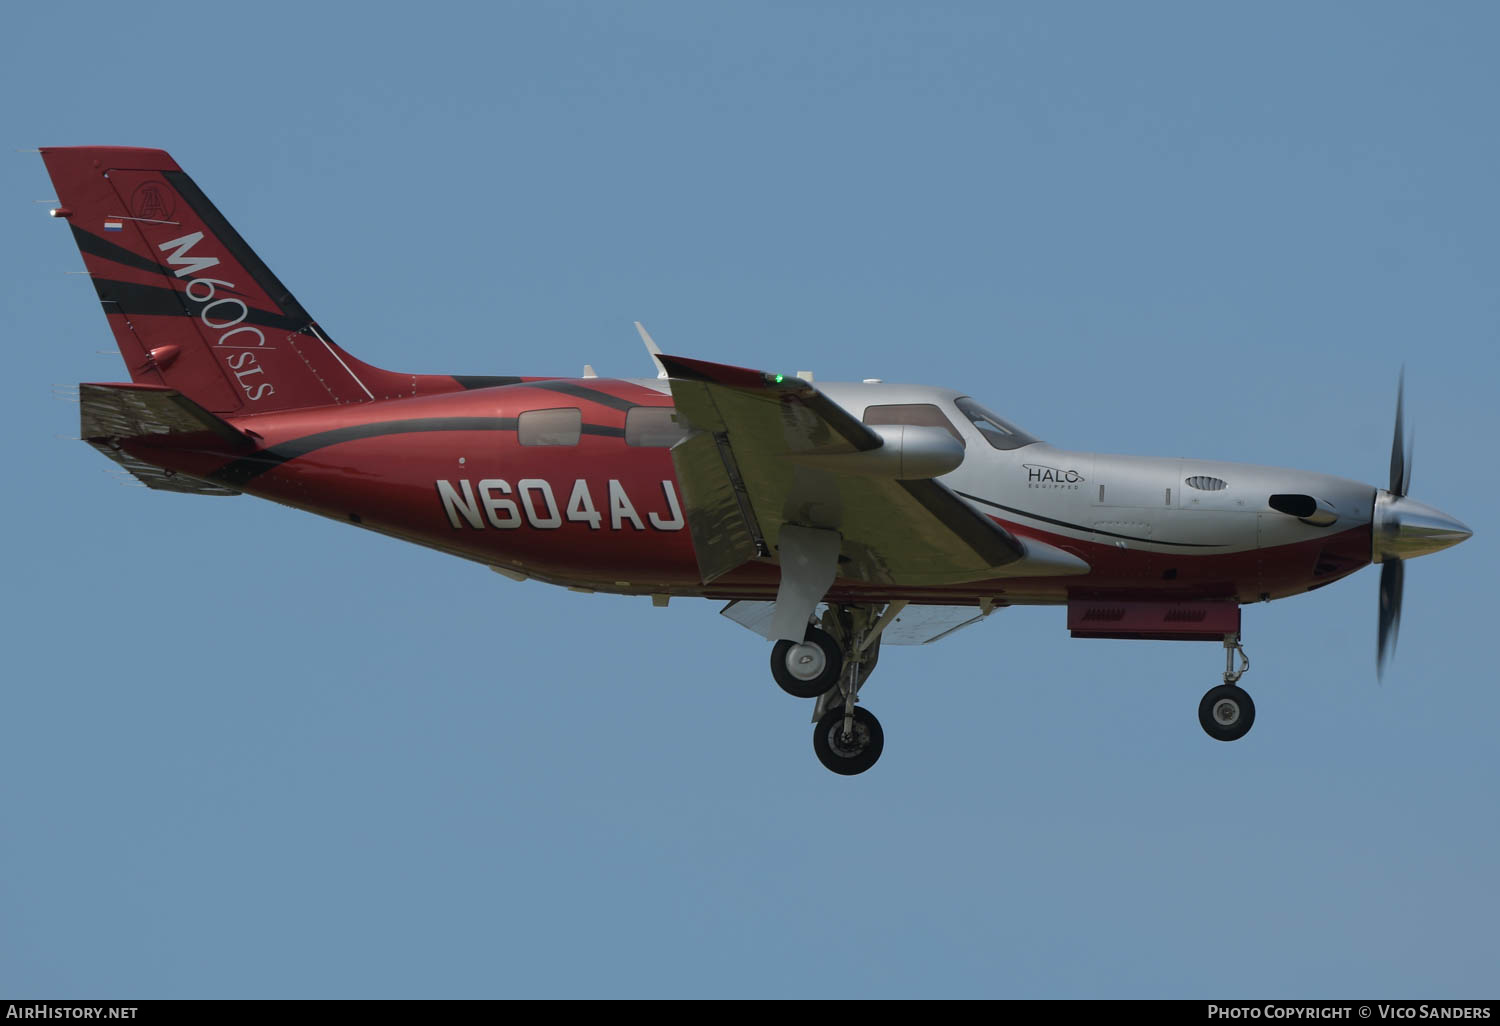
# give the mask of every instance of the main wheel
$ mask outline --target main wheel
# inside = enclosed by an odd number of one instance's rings
[[[782,640],[774,646],[770,661],[772,674],[778,685],[789,694],[799,698],[815,698],[830,690],[838,680],[843,667],[843,656],[840,648],[831,635],[819,628],[809,626],[802,643]]]
[[[815,752],[825,768],[842,775],[855,775],[863,772],[875,764],[883,749],[883,731],[876,717],[862,707],[855,707],[852,735],[844,735],[844,708],[841,702],[838,707],[828,712],[817,724],[813,738]]]
[[[1248,693],[1235,685],[1223,684],[1210,689],[1200,702],[1199,713],[1200,724],[1209,736],[1220,741],[1234,741],[1249,733],[1255,718],[1255,706]]]

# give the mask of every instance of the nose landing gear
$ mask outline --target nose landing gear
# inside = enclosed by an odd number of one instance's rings
[[[1205,732],[1214,739],[1227,742],[1240,739],[1247,734],[1253,725],[1255,717],[1255,706],[1248,693],[1238,686],[1238,681],[1249,668],[1249,660],[1241,645],[1238,634],[1227,634],[1223,642],[1226,654],[1226,665],[1222,684],[1210,689],[1203,697],[1199,706],[1199,721]],[[1233,662],[1237,652],[1242,664],[1237,670]]]

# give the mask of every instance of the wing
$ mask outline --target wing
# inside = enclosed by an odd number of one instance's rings
[[[983,620],[994,610],[995,606],[927,606],[907,605],[893,618],[880,635],[882,645],[910,646],[930,644],[950,636],[959,630]],[[762,636],[770,636],[770,627],[774,614],[774,602],[736,599],[720,610],[720,614]]]
[[[931,477],[912,477],[882,436],[804,380],[662,354],[677,409],[697,431],[671,450],[703,578],[707,582],[755,557],[776,553],[783,525],[837,532],[841,540],[837,575],[842,579],[893,585],[935,585],[1035,573],[1086,573],[1087,565],[1059,550],[1021,541]]]

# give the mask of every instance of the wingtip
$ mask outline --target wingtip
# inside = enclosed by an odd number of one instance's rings
[[[660,358],[662,351],[652,338],[641,321],[635,321],[634,325],[641,339],[652,359],[658,371],[657,375],[658,379],[665,379],[669,377],[668,371]]]

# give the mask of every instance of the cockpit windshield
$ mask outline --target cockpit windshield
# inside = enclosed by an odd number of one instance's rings
[[[999,450],[1012,450],[1034,443],[1039,441],[986,409],[970,397],[956,399],[955,405],[975,426],[991,446]]]

